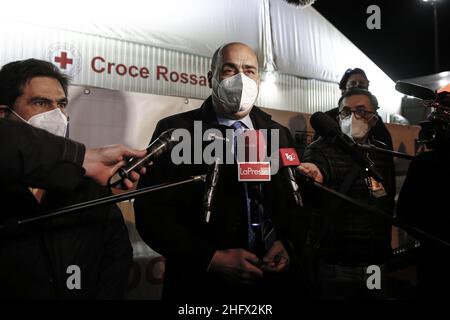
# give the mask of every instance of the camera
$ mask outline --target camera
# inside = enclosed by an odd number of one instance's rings
[[[412,96],[422,100],[425,108],[432,108],[433,110],[429,115],[426,120],[420,123],[421,129],[419,136],[419,143],[425,143],[426,147],[430,149],[445,148],[450,148],[450,92],[444,91],[439,93],[422,86],[410,83],[398,81],[395,88],[398,91],[406,95]]]

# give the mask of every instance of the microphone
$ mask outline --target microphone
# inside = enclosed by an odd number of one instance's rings
[[[399,81],[397,81],[395,87],[396,91],[397,91],[406,95],[415,97],[424,100],[434,100],[436,97],[435,93],[431,89],[415,84]]]
[[[119,187],[123,179],[129,178],[130,173],[133,171],[137,171],[145,166],[151,165],[155,159],[168,150],[179,141],[172,138],[172,134],[175,129],[172,128],[164,132],[155,140],[147,147],[147,154],[142,158],[135,158],[133,157],[128,160],[127,164],[120,168],[118,170],[109,180],[108,185],[114,187]]]
[[[316,1],[314,0],[284,0],[288,3],[298,7],[306,7],[311,5]]]
[[[379,172],[376,169],[373,162],[362,154],[358,149],[358,145],[346,135],[341,132],[336,121],[324,113],[322,112],[316,112],[311,116],[310,123],[314,130],[321,136],[331,140],[337,144],[343,151],[347,153],[371,176],[378,182],[382,182],[383,178]]]
[[[237,158],[236,158],[238,162],[264,162],[266,156],[266,152],[267,148],[264,134],[259,130],[247,130],[241,134],[237,140],[236,150],[237,154]]]
[[[205,215],[205,219],[206,223],[209,223],[212,211],[212,204],[213,200],[220,174],[221,170],[220,159],[216,157],[215,163],[210,165],[206,178],[205,185],[205,190],[203,200],[203,206]]]
[[[295,177],[295,168],[299,166],[300,164],[299,158],[295,149],[293,148],[282,148],[279,150],[280,160],[280,169],[284,168],[283,169],[284,174],[289,183],[291,193],[293,194],[296,204],[303,207],[303,200],[297,183]]]

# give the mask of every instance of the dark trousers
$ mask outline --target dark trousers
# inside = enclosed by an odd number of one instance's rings
[[[380,265],[380,289],[374,288],[369,284],[373,284],[373,278],[368,279],[374,274],[367,270],[368,266],[347,266],[340,264],[330,264],[320,260],[318,268],[318,274],[319,296],[321,299],[332,300],[344,300],[348,299],[363,300],[376,300],[385,299],[386,286],[387,286],[384,266]]]

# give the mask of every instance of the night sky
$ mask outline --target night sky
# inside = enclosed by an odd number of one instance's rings
[[[435,73],[434,66],[434,26],[432,5],[421,0],[317,0],[313,6],[394,80],[416,77]],[[450,51],[448,42],[450,41],[450,0],[440,0],[438,6],[440,61],[440,71],[450,71]],[[381,10],[381,30],[369,30],[366,26],[366,21],[369,16],[366,12],[368,6],[373,4],[379,6]]]

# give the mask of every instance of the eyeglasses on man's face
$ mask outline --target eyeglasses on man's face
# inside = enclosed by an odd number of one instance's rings
[[[354,88],[360,88],[365,89],[367,90],[369,86],[369,81],[363,80],[349,80],[346,85],[347,89]]]
[[[373,119],[377,117],[375,112],[369,111],[362,108],[352,109],[348,107],[343,107],[343,109],[339,112],[339,116],[341,120],[342,120],[349,117],[353,114],[354,114],[356,119],[364,119],[368,121]]]

